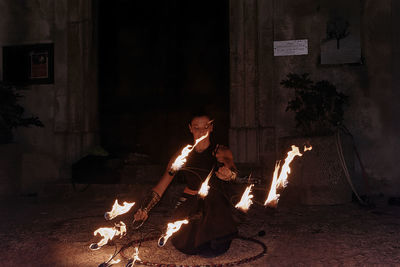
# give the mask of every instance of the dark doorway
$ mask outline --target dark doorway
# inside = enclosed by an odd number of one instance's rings
[[[219,143],[228,144],[229,114],[229,17],[228,0],[187,1],[181,0],[151,1],[115,0],[113,1],[99,1],[99,75],[100,97],[100,133],[102,144],[107,150],[116,153],[142,153],[149,156],[152,161],[163,163],[181,146],[192,142],[187,127],[189,114],[194,106],[204,106],[215,117],[216,123],[215,137]]]

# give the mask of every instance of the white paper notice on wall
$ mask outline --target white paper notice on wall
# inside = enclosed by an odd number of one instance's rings
[[[273,42],[274,46],[274,56],[282,56],[301,55],[307,55],[308,53],[308,40],[306,39],[301,39],[299,40],[275,41]]]

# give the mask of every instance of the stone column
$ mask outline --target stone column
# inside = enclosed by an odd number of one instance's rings
[[[77,159],[84,154],[92,146],[96,143],[98,127],[98,115],[97,111],[98,99],[97,70],[97,54],[96,7],[93,0],[61,0],[56,2],[56,26],[59,31],[56,31],[55,38],[56,45],[55,50],[56,62],[63,62],[55,74],[58,82],[58,86],[56,86],[56,107],[54,128],[60,140],[59,145],[64,144],[59,149],[64,155],[66,162],[71,162]]]
[[[236,162],[246,164],[255,167],[267,168],[274,165],[275,147],[274,110],[272,81],[273,71],[272,64],[273,59],[272,48],[273,25],[272,20],[272,0],[230,0],[230,7],[230,131],[230,146],[234,154]]]

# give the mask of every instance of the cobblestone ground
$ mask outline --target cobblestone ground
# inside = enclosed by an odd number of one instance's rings
[[[375,208],[360,207],[357,203],[333,206],[316,206],[282,205],[275,209],[267,208],[254,204],[247,214],[238,213],[240,235],[257,239],[264,243],[268,248],[267,253],[255,261],[242,263],[241,266],[400,266],[400,207],[387,205],[387,201],[383,198],[375,200]],[[97,266],[109,258],[116,248],[144,236],[158,236],[168,221],[168,215],[173,201],[166,201],[153,210],[150,218],[140,231],[129,231],[132,212],[120,218],[128,224],[128,236],[116,240],[113,245],[107,245],[93,252],[88,248],[91,243],[100,241],[100,237],[93,237],[93,231],[100,227],[112,226],[111,222],[106,222],[103,216],[104,212],[110,210],[116,197],[121,201],[130,201],[133,194],[138,192],[127,192],[112,196],[108,195],[98,196],[83,192],[69,195],[50,198],[27,197],[3,200],[1,206],[0,232],[1,266]],[[262,247],[256,243],[235,238],[229,251],[225,254],[216,258],[210,259],[184,255],[174,249],[170,243],[161,248],[157,247],[157,240],[142,242],[139,251],[139,257],[144,261],[167,264],[206,265],[230,263],[262,253]],[[135,250],[132,246],[123,251],[126,256],[131,256]],[[118,255],[121,262],[113,266],[125,266],[128,260]]]

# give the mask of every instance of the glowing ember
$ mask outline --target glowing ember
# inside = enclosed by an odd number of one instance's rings
[[[238,208],[245,212],[249,209],[250,205],[254,202],[252,201],[253,195],[249,193],[251,193],[251,190],[254,185],[255,184],[251,184],[251,185],[247,187],[241,198],[240,202],[236,204],[235,208]]]
[[[291,145],[292,150],[288,152],[284,163],[280,169],[279,161],[275,166],[275,168],[271,185],[270,191],[266,200],[264,204],[265,205],[276,207],[279,200],[280,194],[277,194],[275,190],[286,187],[288,182],[287,178],[291,171],[290,164],[293,160],[296,155],[300,157],[304,154],[301,154],[298,147],[294,145]],[[312,149],[312,146],[308,147],[304,146],[304,152]],[[279,177],[277,176],[279,171]]]
[[[126,226],[121,220],[120,223],[115,225],[113,228],[107,228],[107,227],[96,229],[98,230],[94,231],[94,237],[98,234],[104,238],[97,243],[94,243],[89,246],[92,250],[96,250],[107,244],[109,240],[113,240],[114,236],[119,236],[120,234],[120,238],[126,234]]]
[[[125,202],[124,201],[122,206],[121,207],[118,203],[118,200],[116,199],[111,211],[104,214],[105,219],[107,220],[111,220],[118,216],[126,213],[131,209],[134,204],[135,206],[135,202],[131,203]]]
[[[178,221],[177,221],[173,223],[168,223],[168,227],[166,233],[159,238],[158,244],[160,247],[164,246],[169,238],[170,236],[171,238],[172,234],[176,232],[181,228],[182,224],[188,224],[189,221],[186,219]]]
[[[204,197],[208,195],[208,193],[210,186],[208,184],[213,172],[214,168],[210,171],[210,172],[205,180],[202,184],[200,190],[198,192],[199,195],[204,198]]]
[[[209,133],[207,132],[205,135],[197,139],[196,140],[194,145],[187,145],[187,146],[183,148],[181,153],[176,159],[172,165],[171,168],[172,171],[175,172],[179,170],[186,162],[186,159],[189,153],[194,149],[197,144],[207,137]]]

